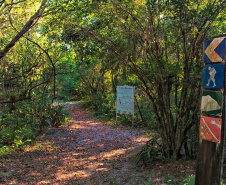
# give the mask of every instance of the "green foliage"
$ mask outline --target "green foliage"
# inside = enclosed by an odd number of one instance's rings
[[[167,185],[178,184],[176,183],[180,180],[178,179],[174,179],[172,175],[170,175],[168,176]]]
[[[195,185],[195,175],[190,175],[185,177],[185,179],[183,179],[180,183],[180,180],[178,179],[173,178],[172,174],[171,176],[170,174],[168,177],[167,183],[165,184],[169,185],[173,185],[177,184],[184,185]],[[151,185],[153,184],[145,181],[142,182],[146,185]]]
[[[188,175],[181,183],[181,184],[186,185],[195,185],[195,175],[191,174],[193,175]]]
[[[66,114],[64,110],[62,105],[56,106],[52,106],[51,104],[47,103],[43,105],[37,102],[33,102],[34,104],[23,101],[18,104],[16,109],[11,114],[7,114],[2,111],[1,113],[0,132],[0,148],[9,145],[16,145],[14,146],[19,147],[22,145],[30,143],[33,140],[40,134],[41,134],[43,130],[51,126],[57,127],[67,121],[68,114]]]
[[[29,141],[33,138],[33,134],[34,126],[35,128],[38,124],[38,120],[37,118],[33,118],[30,114],[26,112],[20,113],[20,111],[24,111],[25,108],[22,109],[24,110],[21,110],[17,111],[12,114],[6,114],[2,113],[5,115],[0,124],[0,147],[4,146],[5,145],[9,145],[16,144],[14,145],[18,146],[22,145],[25,142]]]
[[[50,112],[48,116],[48,120],[47,118],[49,124],[55,127],[57,127],[63,124],[67,121],[68,121],[69,115],[69,113],[65,112],[63,105],[57,105],[59,106],[54,106],[48,111]]]
[[[79,78],[80,78],[79,73],[77,69],[77,65],[76,64],[71,62],[71,60],[73,60],[71,51],[66,50],[68,51],[64,51],[64,55],[68,55],[63,57],[62,58],[56,65],[57,71],[57,75],[56,79],[57,85],[57,94],[59,99],[64,101],[68,101],[72,99],[74,100],[82,98],[81,97],[80,93],[82,92],[79,89],[81,84]]]
[[[145,181],[143,181],[144,185],[152,185],[152,184]]]
[[[116,118],[115,117],[115,109],[114,111],[115,103],[115,98],[113,93],[107,93],[105,94],[98,94],[98,96],[96,98],[97,110],[95,111],[95,115],[98,116],[102,117],[106,119]]]
[[[0,171],[0,177],[2,177],[7,176],[12,174],[12,172],[8,171],[10,172],[4,172]]]
[[[134,123],[135,121],[135,126],[139,127],[143,127],[149,129],[149,130],[156,129],[155,126],[155,116],[153,112],[153,108],[151,103],[149,99],[144,95],[146,94],[141,93],[141,94],[139,93],[140,89],[137,88],[136,93],[137,93],[135,97],[136,97],[135,102],[135,107],[134,114],[135,118]]]
[[[33,139],[37,134],[50,125],[59,126],[65,119],[62,108],[52,107],[51,103],[56,97],[61,100],[82,99],[90,105],[97,115],[111,120],[115,119],[116,90],[118,85],[128,85],[136,87],[135,117],[135,126],[148,127],[158,133],[162,140],[164,157],[177,159],[181,151],[182,146],[186,147],[187,140],[191,141],[185,155],[196,156],[197,125],[199,118],[199,102],[202,61],[201,54],[204,37],[212,36],[225,33],[225,1],[200,1],[195,0],[169,1],[159,1],[155,0],[139,1],[97,1],[56,0],[48,2],[47,11],[25,36],[21,38],[1,61],[0,94],[0,145],[20,145]],[[40,1],[29,2],[24,0],[6,7],[5,0],[0,11],[0,52],[12,39],[40,5]],[[150,159],[152,155],[160,150],[147,146],[140,155]],[[129,116],[119,115],[121,124],[132,124]],[[13,17],[12,21],[7,21],[4,17]]]
[[[134,163],[137,164],[141,162],[144,164],[142,165],[147,165],[148,162],[151,162],[155,160],[165,160],[165,158],[163,154],[163,151],[156,135],[154,135],[151,140],[150,139],[137,155],[135,159]]]

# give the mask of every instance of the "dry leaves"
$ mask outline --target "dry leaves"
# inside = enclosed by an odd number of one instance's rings
[[[42,140],[34,145],[27,148],[24,152],[19,155],[10,155],[1,159],[0,170],[0,184],[35,184],[39,185],[44,184],[69,184],[73,185],[78,184],[94,185],[123,184],[133,185],[144,184],[143,181],[155,182],[155,184],[163,184],[166,180],[164,171],[168,168],[172,170],[173,165],[165,166],[163,170],[160,168],[168,164],[154,163],[149,168],[145,169],[132,165],[130,156],[132,156],[137,149],[146,143],[150,139],[142,134],[142,131],[138,131],[134,129],[126,129],[121,126],[116,128],[102,121],[97,119],[86,111],[79,103],[74,104],[66,104],[65,109],[70,112],[72,119],[70,122],[59,128],[53,128],[46,132],[42,138]],[[190,173],[194,172],[194,167],[187,168],[178,164],[177,171],[183,170],[183,174],[189,170]],[[184,163],[182,161],[178,163]]]

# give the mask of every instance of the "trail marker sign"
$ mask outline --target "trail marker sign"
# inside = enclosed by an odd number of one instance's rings
[[[200,122],[199,145],[195,184],[198,185],[220,185],[222,173],[224,144],[225,136],[224,130],[226,121],[225,110],[225,101],[226,87],[225,83],[226,79],[225,74],[225,64],[226,36],[220,36],[218,37],[212,38],[204,41],[203,52],[203,67],[202,90],[201,109]]]
[[[207,117],[205,116],[201,116],[200,127],[200,138],[205,140],[217,143],[220,143],[221,141],[221,126],[222,120],[218,118]]]
[[[205,41],[204,46],[204,63],[211,63],[220,62],[224,63],[225,61],[225,37],[220,37],[211,39]]]
[[[201,111],[203,114],[207,114],[211,115],[220,116],[222,115],[222,109],[223,97],[223,93],[220,91],[209,91],[203,90],[201,102]]]
[[[203,67],[203,79],[202,86],[203,88],[214,89],[223,89],[224,83],[224,65],[222,64],[216,64],[214,65],[207,65]]]

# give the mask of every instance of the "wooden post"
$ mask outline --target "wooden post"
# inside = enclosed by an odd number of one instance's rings
[[[225,134],[224,135],[225,125],[225,107],[225,86],[226,82],[225,67],[225,51],[226,39],[225,35],[209,39],[204,42],[203,64],[202,95],[201,105],[200,126],[200,135],[199,144],[198,159],[197,163],[195,185],[220,185],[221,181],[223,161],[223,157]]]

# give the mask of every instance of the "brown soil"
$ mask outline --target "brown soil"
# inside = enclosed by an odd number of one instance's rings
[[[72,185],[108,185],[112,184],[125,185],[135,185],[144,184],[144,181],[154,184],[166,184],[169,174],[181,180],[187,175],[195,173],[195,160],[180,160],[174,163],[170,162],[166,163],[155,161],[149,164],[148,167],[134,165],[132,163],[134,159],[134,155],[150,138],[144,135],[144,131],[122,126],[115,126],[102,120],[96,118],[87,112],[79,103],[74,104],[66,104],[65,109],[70,112],[72,119],[66,124],[58,128],[51,128],[33,145],[28,147],[18,154],[11,154],[4,157],[0,158],[0,184],[32,185],[51,184],[61,185],[65,184]]]

